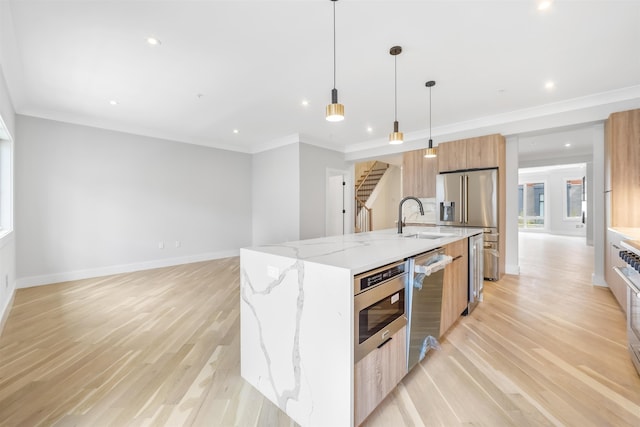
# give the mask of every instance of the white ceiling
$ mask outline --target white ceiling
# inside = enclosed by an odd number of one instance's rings
[[[433,137],[451,135],[458,129],[492,127],[505,134],[514,129],[502,124],[534,119],[543,126],[552,126],[551,114],[598,109],[584,120],[601,119],[622,105],[640,106],[640,1],[556,1],[548,11],[538,11],[534,0],[472,1],[381,1],[343,0],[336,2],[337,30],[337,87],[346,111],[346,121],[338,123],[325,122],[324,111],[332,86],[332,2],[328,0],[252,1],[108,1],[2,0],[1,61],[17,113],[246,152],[256,152],[289,140],[300,140],[347,152],[385,146],[394,118],[394,62],[388,48],[401,44],[404,53],[397,57],[398,119],[408,141],[425,141],[427,122],[428,91],[423,83],[436,79],[432,94]],[[144,39],[150,35],[162,40],[159,46],[149,46]],[[554,91],[543,88],[547,79],[556,82]],[[108,104],[114,98],[118,106]]]

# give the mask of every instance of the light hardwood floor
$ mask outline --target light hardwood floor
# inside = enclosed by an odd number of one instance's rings
[[[289,418],[239,377],[239,267],[237,257],[221,260],[19,290],[0,341],[0,426],[57,425],[61,426],[144,425],[189,426],[294,426]],[[598,426],[640,426],[640,381],[627,354],[624,316],[608,289],[591,286],[593,250],[575,238],[524,234],[520,243],[521,276],[508,276],[498,282],[485,282],[485,299],[470,316],[461,319],[442,341],[440,351],[433,351],[402,382],[364,423],[369,426],[516,426],[537,425]]]

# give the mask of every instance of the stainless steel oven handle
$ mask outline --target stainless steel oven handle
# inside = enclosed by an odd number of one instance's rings
[[[633,293],[635,293],[636,297],[640,298],[640,290],[624,273],[620,267],[613,267],[614,271],[622,278]]]

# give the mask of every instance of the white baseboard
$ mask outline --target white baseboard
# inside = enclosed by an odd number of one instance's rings
[[[11,308],[13,304],[15,294],[15,290],[13,292],[7,303],[5,307],[4,306],[1,313],[0,311],[0,335],[2,335],[5,323],[8,317],[11,310]]]
[[[118,265],[82,270],[18,278],[15,286],[19,289],[83,279],[99,277],[111,275],[152,269],[192,263],[236,256],[240,255],[238,249],[224,251],[200,254],[175,258],[171,258],[128,264]]]
[[[592,273],[592,284],[596,286],[607,287],[608,287],[608,283],[607,285],[605,278],[603,276],[597,275],[594,273]]]
[[[519,266],[518,264],[514,264],[512,265],[509,264],[505,265],[505,274],[518,275],[520,275],[520,271]]]

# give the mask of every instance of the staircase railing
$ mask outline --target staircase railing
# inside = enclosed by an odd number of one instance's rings
[[[374,161],[373,165],[369,169],[364,177],[362,178],[360,183],[356,185],[356,194],[367,180],[367,179],[372,172],[376,169],[376,165],[380,162],[377,161]]]
[[[376,166],[382,162],[374,161],[374,162],[363,177],[360,180],[355,189],[356,212],[355,221],[355,228],[356,232],[366,232],[372,230],[372,209],[366,206],[366,201],[361,200],[358,196],[359,191],[366,182],[372,172],[376,170]]]
[[[366,232],[372,230],[372,209],[366,206],[366,203],[364,202],[356,196],[355,198],[356,204],[356,215],[355,228],[356,232]]]

